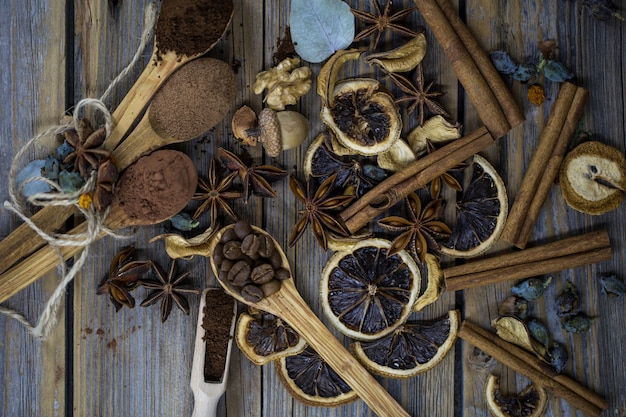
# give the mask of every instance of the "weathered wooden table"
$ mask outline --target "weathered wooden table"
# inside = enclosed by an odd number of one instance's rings
[[[0,396],[0,416],[190,416],[194,399],[188,385],[199,298],[191,298],[192,314],[188,317],[175,310],[163,325],[156,308],[125,308],[116,313],[106,296],[96,296],[95,289],[117,250],[129,243],[106,238],[93,247],[90,260],[68,290],[61,317],[51,337],[43,343],[32,338],[22,326],[4,316],[0,317],[0,369],[5,393]],[[99,97],[135,53],[143,27],[145,1],[79,0],[0,0],[0,51],[4,65],[0,75],[1,103],[0,110],[0,199],[7,200],[7,178],[12,157],[28,139],[58,121],[63,112],[83,97]],[[608,229],[613,249],[613,259],[593,266],[557,272],[544,300],[535,306],[535,314],[547,323],[555,339],[565,344],[571,356],[565,373],[609,399],[604,416],[626,416],[626,352],[622,343],[626,327],[624,298],[612,299],[601,293],[596,278],[603,273],[614,273],[625,279],[626,206],[596,218],[568,209],[557,186],[553,187],[531,236],[531,245],[600,228]],[[626,76],[626,26],[615,19],[604,22],[594,19],[581,9],[581,0],[511,1],[475,0],[454,2],[484,49],[505,49],[521,62],[538,54],[538,41],[556,39],[559,57],[576,75],[576,82],[591,91],[582,125],[599,139],[624,151],[626,144]],[[412,416],[488,416],[482,390],[487,371],[497,372],[508,391],[525,387],[527,380],[497,365],[485,370],[470,366],[468,360],[474,348],[459,340],[450,354],[434,370],[404,381],[381,379],[382,383]],[[235,0],[235,17],[225,37],[209,54],[236,66],[238,85],[237,105],[246,103],[258,111],[263,107],[262,98],[250,91],[256,73],[270,66],[278,41],[289,24],[289,0]],[[230,382],[218,415],[227,416],[340,416],[373,415],[362,401],[334,409],[308,407],[293,400],[279,382],[273,366],[255,367],[235,348],[230,370]],[[483,153],[501,171],[512,203],[558,90],[558,84],[545,80],[547,101],[539,108],[529,103],[522,84],[507,80],[518,103],[523,107],[527,121]],[[417,318],[437,318],[453,307],[485,328],[496,315],[499,303],[510,293],[510,282],[454,293],[446,293]],[[276,200],[253,199],[248,205],[237,204],[236,213],[271,232],[285,246],[299,209],[285,180],[275,185],[279,196]],[[449,64],[428,28],[429,49],[424,63],[426,76],[448,93],[440,102],[470,131],[481,124],[459,85]],[[321,315],[318,282],[321,270],[330,253],[324,253],[309,233],[286,253],[293,268],[297,286],[314,311]],[[568,279],[582,291],[583,310],[599,319],[587,334],[575,335],[561,331],[552,301]],[[207,172],[209,160],[218,146],[239,149],[230,133],[230,116],[206,135],[180,148],[190,153],[202,176]],[[34,322],[59,280],[54,272],[3,303],[23,313]],[[161,243],[148,240],[163,231],[162,226],[138,228],[131,240],[146,255],[166,266],[168,260]],[[311,91],[296,107],[312,121],[309,142],[321,129],[318,96]],[[178,264],[191,270],[195,286],[217,286],[204,258]],[[112,94],[112,107],[120,101],[148,61],[152,46],[145,49],[142,60]],[[282,154],[275,162],[287,169],[300,172],[306,146]],[[546,416],[569,416],[577,413],[566,403],[552,397]],[[19,222],[7,210],[0,210],[0,236],[6,236]],[[370,0],[348,0],[349,5],[367,10],[372,7]],[[414,11],[410,19],[423,25],[421,15]],[[393,2],[395,8],[411,3],[406,0]],[[508,245],[500,242],[494,251],[509,249]],[[310,65],[316,75],[321,65]]]

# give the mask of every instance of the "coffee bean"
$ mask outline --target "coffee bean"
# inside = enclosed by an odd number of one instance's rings
[[[213,261],[216,265],[220,265],[224,258],[223,247],[224,246],[222,243],[218,243],[215,247],[212,256]]]
[[[220,243],[225,243],[232,240],[236,240],[237,236],[233,228],[228,228],[230,229],[225,230],[220,239]]]
[[[255,303],[261,300],[264,295],[262,290],[257,286],[253,284],[249,284],[244,286],[241,291],[241,295],[246,301],[250,302]]]
[[[281,287],[281,283],[280,281],[276,279],[272,279],[272,280],[266,283],[261,285],[260,287],[263,293],[264,297],[267,297],[277,292]]]
[[[278,269],[283,266],[282,265],[283,261],[279,251],[274,251],[270,258],[269,257],[269,262],[275,270]]]
[[[232,260],[228,259],[223,259],[223,260],[219,265],[219,270],[222,271],[227,272],[231,269],[234,262]]]
[[[285,280],[291,278],[291,275],[289,270],[285,268],[280,268],[275,271],[274,277],[279,280]]]
[[[259,256],[259,250],[261,243],[260,237],[253,233],[251,233],[244,238],[241,245],[241,249],[243,253],[249,256],[254,259],[254,258]]]
[[[249,223],[248,222],[243,220],[238,220],[235,224],[233,228],[234,231],[237,236],[240,240],[242,240],[248,235],[253,232],[251,227]]]
[[[243,286],[250,277],[250,265],[245,261],[237,261],[228,272],[228,281],[237,286]]]
[[[271,258],[275,251],[274,241],[270,236],[262,233],[259,237],[260,242],[259,253],[262,257]]]
[[[274,269],[269,263],[264,263],[255,267],[250,273],[250,279],[256,284],[263,284],[270,281],[274,278]]]
[[[220,270],[218,273],[218,279],[221,281],[228,281],[228,273],[229,272]]]
[[[237,240],[232,240],[225,243],[223,249],[223,254],[225,258],[233,260],[241,259],[243,255],[241,248],[241,242]]]

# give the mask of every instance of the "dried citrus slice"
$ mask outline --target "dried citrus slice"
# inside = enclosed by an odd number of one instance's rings
[[[358,396],[344,380],[311,348],[307,346],[305,350],[298,354],[283,357],[275,361],[277,373],[282,383],[292,396],[301,402],[308,405],[331,407],[345,404],[355,400]]]
[[[568,205],[578,211],[589,214],[596,215],[602,214],[617,208],[623,201],[626,189],[626,158],[618,149],[596,141],[584,142],[569,152],[562,163],[559,176],[562,193]]]
[[[393,98],[388,94],[379,90],[380,83],[374,79],[366,78],[357,78],[344,80],[336,84],[333,93],[333,104],[322,108],[321,115],[322,120],[335,134],[339,142],[344,146],[361,155],[372,156],[387,151],[400,137],[402,126],[402,120],[397,106]]]
[[[324,313],[341,333],[358,340],[373,340],[393,332],[397,327],[404,323],[410,314],[419,292],[420,280],[420,272],[414,260],[406,251],[402,250],[392,256],[387,256],[392,243],[383,239],[372,238],[364,240],[342,251],[335,253],[329,260],[322,271],[321,290],[321,301]]]
[[[487,379],[485,386],[485,393],[487,405],[490,412],[494,417],[538,417],[544,414],[548,400],[546,390],[542,387],[532,384],[529,385],[522,391],[515,396],[505,396],[500,390],[498,377],[490,374]]]
[[[279,318],[269,314],[263,314],[262,317],[256,318],[251,315],[246,313],[242,313],[237,321],[235,338],[238,346],[243,353],[254,363],[258,365],[262,365],[278,358],[295,354],[301,352],[306,346],[305,340],[299,336],[299,334]]]
[[[457,257],[471,257],[479,255],[493,246],[499,238],[503,230],[508,212],[508,199],[505,186],[501,178],[492,165],[485,158],[475,154],[471,166],[472,174],[470,181],[464,188],[463,194],[456,204],[457,211],[455,223],[449,240],[441,246],[441,252],[447,255]]]
[[[359,361],[371,372],[381,376],[395,378],[407,378],[412,377],[428,370],[439,364],[455,343],[457,336],[459,324],[459,311],[451,310],[447,315],[432,321],[419,321],[402,325],[391,334],[370,342],[356,342],[351,345],[351,349]]]

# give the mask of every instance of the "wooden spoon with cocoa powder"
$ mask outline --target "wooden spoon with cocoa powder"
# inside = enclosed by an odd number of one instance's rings
[[[118,171],[122,171],[144,154],[171,144],[191,140],[206,132],[220,122],[231,108],[236,97],[236,84],[235,75],[230,65],[220,60],[212,58],[200,58],[186,64],[174,73],[156,94],[144,116],[126,140],[112,152],[112,156]],[[26,224],[22,224],[0,242],[0,252],[3,256],[0,260],[0,273],[4,272],[21,258],[34,252],[46,243],[37,233]],[[77,211],[61,206],[46,206],[31,218],[40,228],[48,232],[61,228],[67,219]]]
[[[197,186],[197,170],[192,160],[183,152],[172,150],[159,150],[141,158],[124,172],[118,183],[109,212],[105,221],[106,226],[114,230],[126,227],[157,224],[180,212],[192,198]],[[0,303],[58,266],[59,258],[55,249],[48,244],[4,273],[0,277]],[[68,246],[60,248],[65,260],[81,252],[81,247]],[[85,233],[88,229],[85,221],[67,234]],[[102,232],[98,239],[106,235]]]
[[[218,279],[224,290],[239,301],[272,314],[282,319],[301,335],[314,350],[318,353],[379,417],[400,417],[409,415],[377,381],[346,349],[333,335],[312,311],[306,302],[297,291],[292,277],[281,281],[280,289],[272,294],[261,298],[255,302],[243,297],[240,291],[224,280]],[[255,226],[251,226],[254,233],[270,236],[282,259],[282,268],[287,269],[291,273],[289,263],[280,245],[265,231]],[[212,239],[207,252],[212,254],[223,233],[235,225],[230,225],[218,231]],[[212,255],[210,261],[212,270],[217,278],[219,271]]]

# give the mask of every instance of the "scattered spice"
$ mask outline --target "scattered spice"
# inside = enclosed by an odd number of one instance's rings
[[[395,103],[409,102],[408,113],[410,115],[417,109],[417,119],[420,126],[424,125],[425,115],[425,108],[435,115],[441,115],[447,118],[451,117],[447,111],[433,99],[443,96],[445,92],[430,91],[435,81],[431,81],[427,86],[425,83],[422,63],[417,66],[415,78],[415,83],[413,83],[403,76],[392,73],[388,74],[393,82],[405,95],[397,99]]]
[[[368,25],[368,26],[355,36],[354,42],[358,42],[375,34],[374,42],[370,43],[371,49],[375,50],[382,35],[387,29],[400,34],[415,37],[417,33],[409,29],[399,22],[411,13],[417,9],[417,7],[412,7],[403,9],[395,13],[391,14],[392,0],[386,0],[384,8],[382,10],[377,0],[372,1],[374,7],[375,13],[370,13],[351,8],[351,10],[355,17]]]
[[[276,51],[272,56],[272,65],[273,67],[277,66],[280,62],[288,58],[294,58],[297,54],[292,41],[290,28],[291,27],[287,26],[284,32],[284,36],[281,38],[277,38],[277,42]]]
[[[612,17],[614,17],[624,22],[625,18],[619,12],[617,6],[613,4],[612,0],[582,0],[582,6],[588,10],[591,15],[595,18],[602,20],[607,20]]]
[[[171,50],[178,55],[193,56],[206,52],[222,37],[232,18],[234,10],[233,0],[220,1],[208,0],[195,0],[191,2],[187,0],[170,0],[162,3],[155,30],[155,38],[159,56]]]
[[[205,301],[205,305],[203,311],[202,327],[205,331],[203,338],[206,344],[205,358],[204,363],[204,376],[205,382],[221,382],[225,370],[228,345],[231,338],[230,332],[234,311],[234,299],[223,290],[219,289],[214,289],[206,292]]]
[[[213,228],[217,223],[218,213],[220,209],[226,213],[231,219],[236,220],[237,217],[230,206],[227,201],[241,198],[242,193],[232,189],[233,180],[237,177],[237,172],[233,172],[221,179],[218,175],[217,170],[217,162],[215,158],[212,158],[209,166],[208,180],[198,177],[198,186],[201,191],[194,193],[193,200],[204,200],[194,213],[193,218],[195,220],[199,218],[205,211],[209,210],[211,221]]]
[[[532,104],[539,106],[545,101],[545,93],[544,89],[541,85],[537,84],[532,84],[534,85],[529,86],[527,93],[527,97]]]
[[[141,304],[143,308],[154,304],[161,300],[161,321],[166,322],[174,304],[187,315],[189,315],[190,309],[189,304],[184,294],[199,294],[200,291],[188,285],[182,285],[183,281],[190,275],[190,270],[176,276],[175,271],[176,261],[172,258],[167,273],[159,264],[152,262],[151,265],[152,270],[156,276],[158,280],[148,280],[142,281],[142,285],[147,288],[154,290],[149,295]]]
[[[73,164],[73,171],[78,171],[83,178],[87,178],[92,170],[97,168],[101,160],[110,156],[109,152],[103,148],[103,144],[106,138],[106,130],[104,125],[95,131],[86,117],[79,120],[77,127],[64,131],[63,135],[68,144],[75,149],[67,155],[63,162],[65,164]]]

